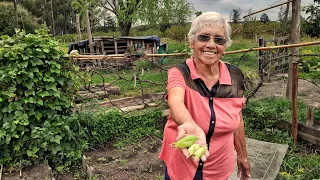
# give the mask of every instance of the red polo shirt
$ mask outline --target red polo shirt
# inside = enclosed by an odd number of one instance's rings
[[[225,63],[221,61],[219,62],[220,74],[219,84],[216,95],[212,96],[207,96],[200,90],[188,85],[182,72],[176,67],[171,68],[168,72],[168,78],[167,91],[173,87],[181,87],[185,89],[185,105],[194,120],[204,131],[207,134],[209,130],[210,124],[214,124],[214,132],[210,139],[209,149],[210,155],[207,160],[203,165],[202,171],[204,180],[225,180],[230,176],[234,169],[236,162],[234,152],[234,138],[233,133],[238,128],[240,120],[239,114],[244,104],[244,99],[243,95],[236,95],[232,89],[232,87],[243,87],[243,76],[240,70],[236,67]],[[170,113],[165,128],[162,149],[159,157],[164,161],[167,167],[169,176],[172,180],[192,180],[194,177],[199,164],[191,158],[186,158],[180,150],[170,147],[170,144],[176,141],[177,133],[177,125],[172,119]],[[201,80],[195,69],[193,58],[186,60],[186,63],[189,69],[190,75],[192,81]],[[230,73],[236,72],[238,73],[237,78],[231,78]],[[242,76],[242,80],[238,80],[240,76]],[[232,70],[230,71],[230,66]]]

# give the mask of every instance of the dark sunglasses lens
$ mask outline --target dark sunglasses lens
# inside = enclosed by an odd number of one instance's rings
[[[206,42],[210,40],[210,36],[206,35],[198,35],[198,40],[204,42]]]
[[[225,39],[216,37],[215,39],[214,37],[214,42],[219,45],[223,45],[227,42],[226,41]]]

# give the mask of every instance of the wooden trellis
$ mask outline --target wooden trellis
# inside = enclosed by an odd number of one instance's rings
[[[288,72],[289,64],[289,49],[285,48],[279,48],[281,49],[272,50],[268,50],[264,51],[260,50],[259,53],[259,74],[262,81],[264,80],[264,76],[266,73],[267,77],[267,81],[269,82],[270,80],[270,76],[275,74],[282,73],[286,73]],[[265,47],[271,44],[275,46],[280,45],[288,45],[290,40],[288,36],[283,36],[285,37],[279,37],[269,40],[262,38],[259,39],[259,47]]]

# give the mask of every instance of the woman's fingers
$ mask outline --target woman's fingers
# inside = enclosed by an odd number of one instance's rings
[[[184,130],[178,130],[178,134],[176,138],[176,140],[179,140],[186,136],[186,134]]]
[[[179,150],[181,150],[181,152],[185,155],[183,156],[189,157],[190,154],[189,153],[187,148],[183,148]]]

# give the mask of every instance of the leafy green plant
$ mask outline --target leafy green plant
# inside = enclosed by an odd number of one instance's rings
[[[78,120],[83,132],[87,135],[86,137],[91,146],[107,142],[111,140],[116,140],[115,146],[120,148],[128,144],[137,142],[144,137],[151,135],[155,135],[159,136],[160,132],[157,130],[158,126],[157,120],[159,120],[162,116],[162,111],[156,109],[133,113],[127,114],[122,113],[118,110],[114,109],[99,109],[94,110],[90,108],[86,108],[86,109],[78,112]]]
[[[311,57],[305,56],[307,57],[302,57],[299,66],[299,77],[309,80],[315,83],[320,83],[320,58],[318,57]],[[313,51],[311,50],[302,50],[303,54],[312,54]]]
[[[13,37],[5,36],[1,36],[0,47],[0,134],[0,164],[11,165],[22,160],[26,160],[32,162],[40,161],[45,159],[50,163],[60,163],[69,164],[81,158],[81,141],[75,141],[75,136],[73,130],[77,131],[77,127],[70,128],[75,120],[75,116],[71,116],[73,105],[72,97],[75,92],[73,68],[60,50],[57,42],[51,39],[46,30],[37,30],[35,34],[27,34],[23,31],[17,30]]]
[[[188,42],[187,36],[189,31],[189,30],[190,29],[184,26],[173,26],[171,27],[165,31],[165,35],[170,38],[174,40],[179,41],[180,43],[184,41]]]
[[[145,70],[150,69],[152,68],[152,64],[147,60],[144,59],[138,60],[133,63],[135,64],[137,69],[139,70],[143,69]]]
[[[287,153],[284,159],[279,173],[277,177],[277,179],[281,180],[294,179],[318,179],[320,178],[319,173],[320,175],[320,156],[316,154],[312,155],[302,155],[297,153],[292,150],[291,151]]]
[[[291,112],[292,106],[290,100],[283,98],[269,97],[261,99],[249,101],[249,102],[244,109],[243,112],[245,122],[246,132],[248,137],[261,140],[278,143],[286,143],[290,144],[291,140],[290,136],[291,132],[281,131],[276,128],[276,124],[278,120],[284,120],[291,121]],[[307,106],[303,102],[299,101],[298,104],[298,118],[300,123],[304,124],[306,121],[306,110]],[[314,112],[318,112],[317,110]]]
[[[282,98],[277,98],[273,97],[271,98],[265,98],[258,100],[250,101],[243,110],[246,132],[246,137],[264,141],[289,145],[289,149],[282,163],[279,174],[276,179],[282,180],[295,179],[319,179],[320,169],[319,162],[320,164],[320,159],[316,149],[314,149],[304,142],[299,140],[297,146],[293,145],[291,135],[291,129],[285,130],[278,130],[276,124],[276,119],[291,120],[291,104],[289,100]],[[306,107],[302,102],[298,102],[298,116],[299,122],[304,123]],[[318,116],[320,113],[319,109],[315,109],[315,116]],[[313,153],[307,152],[303,149],[309,149],[313,151]]]

